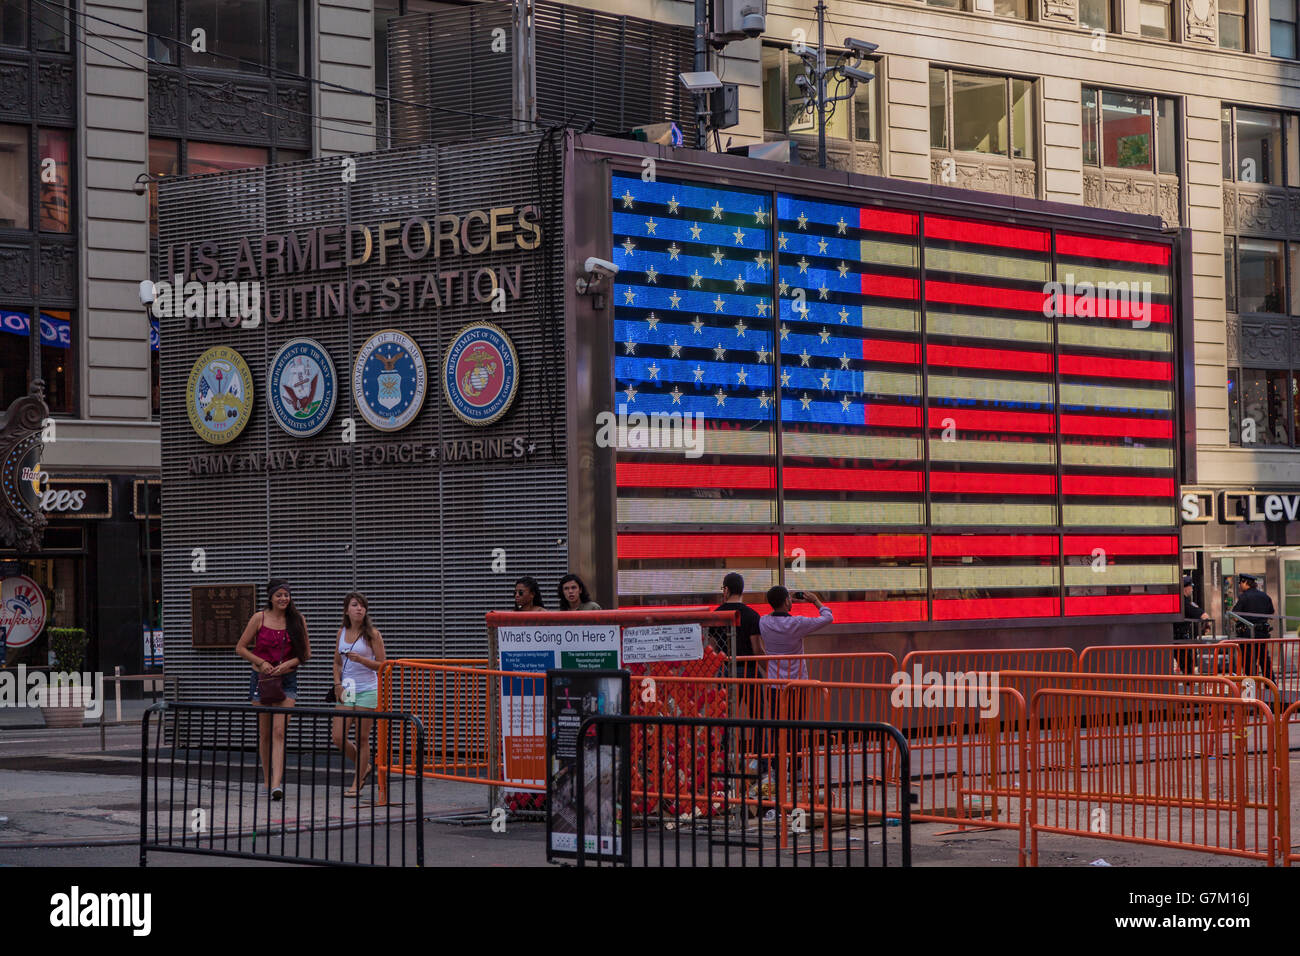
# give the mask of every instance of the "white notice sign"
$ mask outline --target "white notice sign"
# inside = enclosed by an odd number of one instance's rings
[[[700,623],[661,625],[623,628],[623,663],[638,663],[700,660],[703,656],[703,648]]]

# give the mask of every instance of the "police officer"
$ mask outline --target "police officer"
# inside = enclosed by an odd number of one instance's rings
[[[1232,610],[1237,614],[1254,622],[1252,627],[1240,621],[1235,621],[1238,639],[1248,642],[1243,645],[1245,662],[1248,672],[1261,672],[1266,679],[1272,681],[1271,664],[1268,646],[1261,641],[1269,637],[1271,629],[1271,618],[1275,613],[1274,605],[1268,595],[1256,587],[1256,577],[1244,573],[1239,575],[1239,598]]]
[[[1210,620],[1209,615],[1194,601],[1194,585],[1192,575],[1188,574],[1183,577],[1183,598],[1182,602],[1184,623],[1175,625],[1175,641],[1188,641],[1197,639],[1201,635],[1202,626],[1201,622]],[[1184,674],[1191,674],[1195,663],[1195,652],[1190,649],[1183,649],[1176,652],[1180,670]]]

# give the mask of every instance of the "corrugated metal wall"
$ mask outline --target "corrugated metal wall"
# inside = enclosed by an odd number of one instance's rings
[[[389,26],[389,83],[396,102],[392,104],[392,142],[399,145],[510,131],[514,118],[549,125],[585,126],[589,119],[597,133],[618,134],[644,124],[677,121],[689,145],[695,141],[694,102],[680,82],[678,74],[693,69],[694,41],[692,29],[545,0],[533,2],[533,41],[515,27],[521,21],[515,3],[487,3],[394,19]],[[529,111],[516,91],[516,73],[528,59],[517,55],[516,47],[533,50],[535,106]],[[493,31],[502,30],[494,47]]]
[[[562,260],[563,234],[559,208],[560,170],[557,163],[545,190],[551,242],[534,251],[515,250],[413,262],[394,249],[386,266],[374,259],[364,266],[263,280],[273,293],[300,282],[383,278],[470,267],[523,266],[522,295],[497,314],[485,303],[458,304],[321,319],[296,319],[254,329],[186,330],[184,319],[162,318],[164,616],[167,670],[180,678],[183,697],[195,700],[243,700],[250,668],[227,649],[192,649],[190,635],[190,587],[198,584],[257,583],[260,603],[270,574],[288,578],[311,631],[314,656],[300,677],[299,701],[315,704],[327,689],[343,594],[355,587],[366,594],[391,656],[479,656],[487,651],[483,612],[510,607],[514,577],[533,573],[549,591],[567,568],[562,299],[544,309],[544,255]],[[160,249],[180,243],[219,240],[224,274],[233,261],[238,240],[310,226],[397,220],[540,202],[535,161],[539,137],[530,135],[464,144],[415,147],[357,156],[355,182],[344,182],[340,158],[217,175],[162,181],[160,193]],[[520,388],[507,417],[486,429],[468,426],[455,417],[444,398],[439,368],[454,333],[473,320],[487,320],[505,329],[519,354]],[[373,464],[190,475],[191,455],[324,451],[390,443],[517,437],[536,446],[524,461]],[[397,433],[376,432],[355,410],[351,394],[353,360],[367,337],[387,327],[412,335],[424,354],[429,385],[422,411],[410,426]],[[267,366],[283,343],[300,335],[314,339],[329,351],[338,376],[338,406],[328,427],[311,439],[292,438],[275,425],[266,403]],[[203,442],[188,422],[186,385],[193,363],[216,344],[235,347],[249,364],[256,392],[251,421],[240,436],[223,447]],[[491,572],[493,548],[506,549],[506,574]],[[193,548],[206,549],[206,573],[191,571]],[[356,444],[343,444],[343,421],[356,420]]]

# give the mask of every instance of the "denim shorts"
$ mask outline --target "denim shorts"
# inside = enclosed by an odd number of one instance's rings
[[[296,690],[297,686],[297,670],[282,676],[282,684],[286,699],[297,700]],[[250,676],[249,701],[259,701],[259,672],[253,671]]]
[[[352,709],[353,708],[374,710],[378,708],[378,690],[364,690],[355,692],[354,700],[350,703],[339,703],[338,707]]]

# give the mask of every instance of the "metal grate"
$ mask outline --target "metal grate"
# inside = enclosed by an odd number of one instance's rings
[[[691,28],[591,10],[549,0],[534,2],[531,25],[521,16],[517,2],[482,4],[459,10],[407,16],[391,21],[389,36],[389,80],[394,98],[431,107],[392,105],[392,143],[397,144],[448,140],[510,131],[516,120],[529,121],[521,126],[584,125],[590,120],[596,133],[617,134],[643,124],[676,120],[690,144],[694,139],[693,103],[677,77],[693,68],[694,40]],[[522,89],[535,89],[535,105],[529,107]],[[516,53],[532,50],[532,67],[528,57]]]
[[[509,606],[513,578],[532,573],[550,589],[567,568],[567,497],[563,334],[559,288],[546,288],[543,256],[550,252],[553,276],[562,276],[563,226],[558,206],[563,170],[555,167],[540,194],[536,177],[537,135],[525,135],[438,146],[425,145],[356,156],[355,181],[346,181],[341,158],[197,177],[169,178],[160,184],[160,270],[166,270],[166,249],[218,240],[224,279],[242,236],[256,248],[261,236],[314,225],[382,222],[537,202],[544,195],[554,241],[533,251],[514,249],[465,258],[411,262],[404,256],[308,275],[262,277],[272,297],[302,282],[371,280],[478,267],[521,268],[525,282],[502,314],[474,301],[443,306],[270,323],[255,329],[188,330],[184,318],[161,319],[164,615],[168,672],[178,675],[185,700],[229,702],[246,698],[249,668],[229,650],[191,648],[190,587],[198,584],[257,583],[259,602],[269,574],[287,577],[310,628],[314,655],[300,675],[299,700],[319,703],[330,681],[332,649],[342,616],[342,597],[354,588],[366,593],[390,657],[483,656],[487,649],[483,612]],[[438,366],[456,331],[474,320],[492,321],[511,336],[520,360],[520,391],[506,418],[487,428],[472,428],[453,415],[443,394]],[[304,453],[340,449],[346,418],[356,420],[356,448],[393,442],[432,445],[454,440],[517,438],[535,447],[524,461],[375,463],[190,475],[191,456]],[[372,430],[355,410],[351,395],[352,362],[365,339],[385,327],[411,334],[424,353],[429,385],[422,411],[409,427],[389,435]],[[336,368],[339,399],[331,424],[310,440],[290,437],[274,423],[267,406],[267,367],[281,344],[303,335],[326,347]],[[186,409],[187,376],[200,354],[217,344],[235,347],[248,363],[256,390],[252,420],[240,436],[223,447],[204,443],[189,425]],[[491,572],[493,548],[506,549],[506,574]],[[192,572],[193,548],[205,548],[207,572]]]

